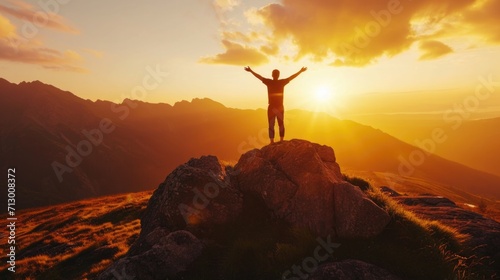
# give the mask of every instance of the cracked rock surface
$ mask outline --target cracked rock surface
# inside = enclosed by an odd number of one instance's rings
[[[192,159],[176,168],[157,189],[150,198],[147,208],[141,218],[141,233],[124,258],[117,261],[101,274],[100,279],[113,279],[117,272],[125,272],[139,279],[163,279],[173,277],[187,270],[202,252],[204,245],[218,228],[229,225],[236,221],[246,223],[245,218],[240,215],[244,210],[244,200],[249,197],[256,198],[263,203],[262,208],[276,219],[284,221],[294,228],[308,229],[320,236],[330,236],[351,239],[373,237],[381,233],[390,221],[388,213],[373,202],[356,186],[344,181],[332,148],[302,140],[292,140],[271,145],[245,153],[234,167],[226,166],[215,156],[204,156]]]
[[[378,235],[390,221],[389,215],[369,199],[359,188],[344,181],[334,153],[333,148],[301,140],[291,140],[267,146],[259,150],[252,150],[243,155],[235,167],[235,178],[233,182],[244,195],[253,195],[262,199],[273,214],[300,228],[308,228],[320,235],[325,236],[331,234],[341,238],[368,238]]]

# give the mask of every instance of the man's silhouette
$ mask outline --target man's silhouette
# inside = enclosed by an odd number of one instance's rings
[[[285,79],[279,79],[280,71],[276,69],[272,71],[272,79],[267,79],[256,73],[248,66],[244,68],[244,69],[252,74],[266,85],[268,89],[268,111],[267,111],[269,127],[269,136],[271,144],[274,143],[275,130],[274,129],[276,117],[278,120],[279,131],[280,137],[280,141],[283,141],[284,136],[285,132],[284,123],[284,108],[283,103],[284,91],[284,87],[292,80],[308,69],[305,67],[301,67],[303,68],[293,75]]]

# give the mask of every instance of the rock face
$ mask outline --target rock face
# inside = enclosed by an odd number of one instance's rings
[[[334,194],[333,198],[336,226],[336,232],[340,238],[369,238],[378,235],[390,221],[390,217],[385,210],[382,209],[372,201],[358,188],[346,182],[334,184]]]
[[[151,197],[141,220],[141,232],[139,237],[130,248],[127,256],[115,263],[102,274],[99,279],[111,279],[114,274],[126,273],[139,279],[163,279],[174,276],[183,270],[202,253],[203,243],[193,235],[208,231],[213,227],[231,222],[238,216],[242,208],[242,194],[231,186],[230,179],[225,169],[215,156],[204,156],[198,159],[193,159],[175,169],[158,188]]]
[[[204,241],[210,242],[210,233],[220,226],[227,226],[238,219],[243,210],[245,195],[262,201],[275,218],[283,220],[295,228],[307,228],[321,236],[331,235],[336,237],[353,239],[373,237],[381,233],[390,220],[389,215],[369,199],[359,188],[344,181],[332,148],[300,140],[292,140],[264,147],[260,150],[253,150],[243,155],[234,168],[224,167],[215,156],[204,156],[198,159],[193,159],[175,169],[158,188],[153,194],[141,219],[141,233],[125,257],[113,264],[98,279],[110,279],[124,273],[135,279],[163,279],[176,276],[183,271],[201,254]]]
[[[323,236],[334,234],[341,238],[366,238],[375,236],[383,230],[390,220],[389,215],[369,199],[359,188],[344,181],[338,165],[332,148],[300,140],[292,140],[264,147],[260,150],[253,150],[243,155],[235,167],[237,187],[242,193],[256,196],[262,199],[266,205],[277,217],[285,220],[296,227],[306,227]]]
[[[162,228],[171,231],[182,229],[198,229],[227,223],[236,218],[241,211],[242,203],[242,194],[231,186],[230,180],[225,169],[215,156],[204,156],[199,159],[192,159],[174,170],[152,195],[147,208],[141,221],[142,228],[140,237],[145,237],[157,228]]]
[[[176,231],[162,237],[150,250],[138,255],[126,257],[119,260],[106,269],[98,278],[99,280],[124,279],[143,279],[145,280],[156,279],[160,280],[175,276],[179,272],[185,271],[188,265],[201,255],[203,247],[202,242],[189,232],[185,231]]]

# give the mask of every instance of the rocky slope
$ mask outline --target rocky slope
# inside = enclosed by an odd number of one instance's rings
[[[174,170],[153,194],[141,222],[142,226],[140,237],[134,244],[126,257],[115,263],[102,274],[99,279],[112,279],[117,271],[123,271],[129,276],[138,279],[164,279],[168,277],[175,277],[181,272],[187,269],[201,253],[203,240],[210,239],[218,226],[228,225],[240,219],[247,206],[243,200],[250,198],[258,202],[272,218],[294,228],[310,230],[314,235],[332,238],[345,238],[350,239],[375,237],[383,231],[390,221],[388,213],[373,202],[356,186],[344,181],[332,148],[300,140],[292,140],[268,146],[260,150],[253,150],[243,155],[234,168],[223,166],[215,156],[207,156],[192,160]]]
[[[113,279],[117,275],[138,279],[253,279],[297,279],[309,276],[313,279],[404,279],[441,279],[454,269],[436,267],[444,271],[433,271],[434,267],[419,267],[424,261],[437,262],[431,258],[445,259],[444,254],[459,256],[441,249],[454,247],[437,237],[437,231],[431,228],[425,228],[417,233],[408,227],[408,223],[393,213],[391,209],[373,201],[361,188],[344,180],[332,148],[300,140],[293,140],[271,145],[245,153],[234,167],[222,165],[215,156],[206,156],[192,160],[174,170],[152,195],[141,221],[141,233],[125,257],[114,263],[101,274],[98,279]],[[308,249],[300,252],[302,244],[308,243]],[[411,264],[415,268],[402,267],[401,263]],[[413,256],[415,250],[424,250],[419,253]],[[365,256],[355,260],[351,256]],[[383,262],[376,258],[384,258],[389,255]]]
[[[425,219],[432,220],[438,220],[443,224],[449,226],[468,237],[464,242],[466,253],[470,258],[468,261],[472,264],[478,264],[485,263],[488,264],[480,268],[488,274],[500,277],[500,223],[490,219],[486,218],[479,214],[460,208],[453,202],[447,198],[427,195],[415,196],[407,196],[392,192],[391,196],[408,210]]]
[[[138,193],[107,197],[18,212],[18,219],[24,222],[17,232],[19,243],[17,279],[97,279],[132,279],[131,275],[147,279],[270,279],[350,279],[494,279],[499,276],[500,223],[458,207],[451,200],[427,194],[407,194],[400,189],[381,188],[390,198],[383,196],[392,206],[380,202],[381,194],[378,190],[381,184],[374,183],[372,188],[363,180],[341,176],[336,157],[331,148],[303,141],[293,140],[252,151],[244,155],[235,167],[225,166],[212,156],[193,159],[177,168],[154,193]],[[458,248],[447,231],[435,231],[439,226],[434,220],[467,237]],[[342,195],[344,204],[339,204],[330,190],[340,187],[351,191]],[[361,227],[358,219],[371,220],[373,211],[358,211],[364,207],[378,213],[380,219],[361,223],[373,226],[369,229]],[[0,266],[0,279],[12,279],[6,263]],[[344,178],[363,190],[360,200],[358,190],[345,182]],[[347,238],[339,238],[343,226]],[[357,207],[355,201],[362,201],[363,207]],[[385,212],[391,220],[385,225]],[[419,221],[411,213],[424,219]],[[281,199],[280,193],[290,199]],[[326,192],[322,197],[316,192]]]

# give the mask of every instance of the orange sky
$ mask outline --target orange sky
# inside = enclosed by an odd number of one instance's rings
[[[242,69],[249,64],[255,71],[267,77],[276,67],[287,77],[306,65],[309,69],[287,87],[285,105],[289,108],[317,109],[334,114],[411,111],[414,103],[418,112],[443,110],[475,93],[482,77],[494,85],[491,96],[481,102],[481,110],[500,111],[500,62],[500,1],[496,0],[399,0],[380,1],[362,0],[324,0],[242,1],[238,0],[132,1],[70,1],[66,0],[34,1],[7,0],[0,3],[0,76],[14,82],[40,80],[92,100],[105,99],[118,102],[126,98],[138,98],[148,102],[173,102],[196,97],[208,97],[232,107],[245,108],[266,107],[265,86]]]

